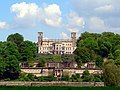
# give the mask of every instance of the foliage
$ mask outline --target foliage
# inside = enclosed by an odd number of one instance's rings
[[[114,64],[114,62],[108,62],[104,64],[103,73],[105,84],[108,86],[120,86],[120,67]]]
[[[21,62],[22,61],[28,61],[28,62],[32,60],[33,61],[35,59],[37,51],[37,47],[36,47],[35,43],[34,43],[30,41],[23,41],[20,46]]]
[[[69,81],[70,79],[70,72],[68,71],[63,71],[63,73],[61,79],[63,81]]]
[[[88,82],[92,81],[93,77],[92,79],[92,74],[91,76],[88,70],[85,70],[82,75],[82,77],[81,77],[83,82]]]
[[[92,62],[90,61],[95,61],[97,66],[100,67],[102,67],[103,63],[103,60],[104,58],[111,59],[115,60],[116,62],[118,61],[119,63],[120,55],[120,35],[112,33],[113,32],[104,32],[101,34],[94,33],[84,32],[84,34],[83,32],[77,41],[77,48],[74,52],[75,55],[75,59],[77,62],[79,66],[81,63]]]
[[[61,54],[61,60],[64,61],[75,61],[74,56],[74,55],[63,54],[62,56]]]
[[[37,81],[38,80],[37,77],[32,74],[21,73],[18,79],[16,80],[23,81]]]
[[[20,57],[20,55],[17,48],[16,44],[15,44],[11,42],[0,42],[0,79],[8,79],[6,78],[11,79],[13,79],[11,80],[18,78],[20,72],[19,61],[18,61]]]
[[[61,81],[69,81],[70,79],[69,75],[66,75],[61,77]]]
[[[95,64],[96,62],[96,66],[101,67],[103,66],[103,61],[102,57],[98,56],[96,59]]]
[[[92,75],[94,76],[94,77],[93,81],[96,82],[103,82],[103,75],[97,74]]]
[[[81,82],[82,80],[80,76],[80,74],[74,74],[70,77],[70,81],[75,82]]]
[[[42,54],[40,54],[36,56],[36,60],[38,60],[44,67],[44,63],[47,62],[53,62],[51,61],[56,62],[61,62],[64,61],[62,62],[69,61],[75,61],[74,56],[75,55],[65,55],[67,54],[61,55],[56,55],[46,54],[48,55]]]
[[[40,76],[39,78],[38,76],[38,81],[50,81],[48,82],[52,81],[56,81],[58,79],[56,77],[52,76]]]
[[[16,34],[12,34],[7,37],[7,41],[10,41],[14,43],[19,47],[19,46],[23,41],[24,40],[23,36],[18,33],[14,33]]]

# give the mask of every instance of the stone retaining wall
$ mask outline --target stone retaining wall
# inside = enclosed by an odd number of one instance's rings
[[[51,81],[53,82],[28,82],[18,81],[12,82],[14,81],[2,81],[4,82],[0,82],[0,86],[82,86],[80,87],[85,86],[104,86],[104,82],[63,82],[65,81],[62,82],[58,82],[60,81],[56,82]]]

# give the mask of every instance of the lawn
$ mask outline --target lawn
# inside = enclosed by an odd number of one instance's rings
[[[0,89],[1,90],[120,90],[120,88],[118,87],[77,87],[63,86],[59,87],[61,86],[48,86],[34,87],[27,87],[23,86],[22,88],[22,86],[18,87],[14,86],[16,87],[12,86],[8,86],[10,87],[5,86],[1,86]]]

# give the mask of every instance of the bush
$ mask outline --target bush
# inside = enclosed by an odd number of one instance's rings
[[[94,76],[94,82],[102,82],[102,75],[96,74],[92,75]]]
[[[85,70],[82,75],[82,77],[81,77],[83,82],[88,82],[92,81],[93,78],[90,77],[92,77],[89,72],[88,70]]]
[[[81,82],[81,79],[80,74],[74,74],[76,75],[73,74],[70,79],[70,81],[75,82]]]
[[[16,80],[23,81],[36,81],[37,79],[37,77],[32,74],[21,73],[18,79]]]
[[[65,75],[67,76],[62,76],[61,79],[61,81],[69,81],[70,79],[69,75]]]
[[[58,79],[56,77],[52,76],[40,76],[39,78],[38,76],[38,81],[50,81],[48,82],[52,81],[56,81]]]

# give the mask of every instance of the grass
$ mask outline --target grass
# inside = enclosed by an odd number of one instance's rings
[[[18,86],[19,87],[15,86],[16,87],[12,86],[0,86],[0,90],[120,90],[120,87],[77,87],[63,86],[59,87],[61,86],[46,86],[36,87],[32,87]]]

